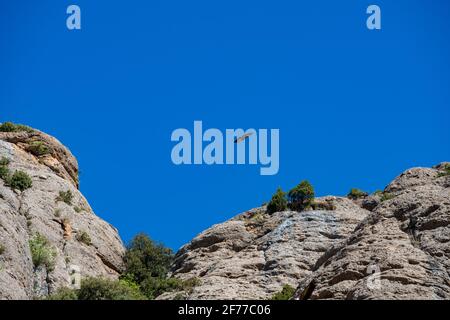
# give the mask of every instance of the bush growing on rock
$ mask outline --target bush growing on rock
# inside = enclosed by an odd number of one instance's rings
[[[14,132],[15,130],[15,125],[13,123],[9,122],[5,122],[0,125],[0,132]]]
[[[48,297],[49,300],[145,300],[146,298],[140,291],[137,285],[128,281],[122,280],[111,280],[99,278],[86,278],[81,281],[80,289],[61,288],[54,294]]]
[[[33,238],[29,240],[29,245],[31,253],[33,263],[35,267],[44,266],[49,270],[53,270],[55,263],[56,254],[56,250],[52,247],[46,237],[38,233],[36,233]]]
[[[0,161],[0,178],[6,182],[4,183],[7,183],[10,177],[10,171],[8,168],[10,161],[8,158],[4,157],[2,157],[2,159]]]
[[[44,142],[40,141],[33,141],[28,145],[27,150],[29,152],[36,156],[42,156],[48,154],[52,152],[51,148],[47,146]]]
[[[80,242],[85,244],[89,246],[90,245],[92,244],[91,238],[87,232],[83,231],[82,231],[77,235],[76,239]]]
[[[11,122],[5,122],[0,125],[0,132],[18,132],[20,131],[31,132],[34,130],[29,127],[21,124],[15,124]]]
[[[348,194],[347,195],[348,198],[354,200],[355,200],[369,196],[368,195],[368,193],[356,188],[352,188]]]
[[[10,173],[9,169],[6,167],[8,166],[0,165],[0,178],[6,182],[8,181]]]
[[[278,188],[275,194],[273,195],[271,200],[267,206],[267,213],[271,214],[275,212],[279,212],[284,211],[287,209],[287,201],[285,192],[283,192],[281,188]]]
[[[301,211],[310,207],[314,200],[314,190],[312,185],[306,179],[299,184],[288,192],[289,205],[292,210]]]
[[[8,158],[4,157],[3,156],[0,160],[0,166],[8,166],[10,162],[10,160]]]
[[[383,192],[381,195],[381,199],[380,197],[381,202],[387,201],[392,199],[395,198],[395,195],[387,192]]]
[[[446,176],[450,175],[450,164],[446,164],[442,166],[441,170],[442,171],[438,173],[438,177]]]
[[[289,285],[284,285],[281,291],[276,293],[272,296],[271,300],[287,300],[291,299],[294,295],[295,291],[295,289]]]
[[[72,204],[73,196],[72,192],[69,190],[65,191],[60,191],[58,197],[57,195],[56,201],[61,201],[69,205],[71,205]]]
[[[0,244],[0,255],[2,255],[5,251],[5,247],[4,246]]]
[[[12,176],[8,177],[6,182],[8,186],[9,186],[13,189],[17,189],[18,190],[23,191],[31,187],[32,187],[32,181],[29,175],[23,171],[17,170]]]

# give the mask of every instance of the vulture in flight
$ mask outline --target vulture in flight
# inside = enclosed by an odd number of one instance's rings
[[[234,143],[239,143],[243,141],[253,134],[253,132],[249,132],[251,133],[246,133],[240,137],[239,138],[235,138]]]

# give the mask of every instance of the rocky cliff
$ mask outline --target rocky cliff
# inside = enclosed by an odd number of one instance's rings
[[[265,207],[257,208],[241,214],[226,222],[215,225],[200,234],[178,251],[172,270],[173,276],[183,279],[198,278],[200,284],[189,291],[165,293],[158,299],[170,299],[183,297],[187,299],[268,299],[285,285],[297,288],[293,299],[450,299],[450,163],[443,163],[433,168],[414,168],[406,171],[392,181],[382,192],[352,200],[345,197],[325,197],[316,200],[316,209],[302,212],[286,211],[267,215]]]
[[[382,191],[369,196],[362,194],[353,198],[329,196],[316,199],[312,209],[303,211],[285,211],[268,214],[265,207],[255,208],[204,231],[177,252],[169,275],[185,280],[196,280],[194,285],[177,292],[166,292],[157,299],[267,299],[287,285],[296,289],[293,299],[450,299],[450,163],[443,163],[431,168],[414,168],[406,171],[396,178]],[[78,164],[71,152],[57,140],[39,131],[25,127],[12,127],[0,134],[0,299],[29,299],[45,296],[63,286],[69,286],[73,278],[73,270],[80,270],[81,276],[117,278],[122,270],[124,248],[116,229],[95,215],[78,188]],[[16,180],[10,178],[17,172]]]
[[[88,203],[78,189],[78,166],[76,160],[67,148],[54,138],[37,130],[23,127],[9,132],[0,132],[0,158],[5,169],[11,173],[21,171],[31,178],[32,186],[22,191],[18,188],[12,188],[4,179],[0,179],[0,299],[31,299],[53,293],[58,287],[70,285],[70,274],[79,269],[82,277],[87,276],[117,277],[122,267],[122,258],[124,247],[116,229],[95,215]],[[30,251],[30,245],[40,234],[46,245]],[[52,259],[51,263],[41,263],[44,253]]]

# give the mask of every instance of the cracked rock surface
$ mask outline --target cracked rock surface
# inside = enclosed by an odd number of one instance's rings
[[[94,214],[87,201],[78,190],[78,167],[77,162],[68,149],[54,138],[35,130],[31,132],[22,132],[0,133],[0,159],[5,156],[10,162],[8,167],[11,172],[19,170],[26,172],[32,178],[32,187],[21,192],[10,188],[0,178],[0,245],[3,249],[0,255],[0,299],[31,299],[44,296],[63,286],[70,286],[69,274],[72,266],[79,266],[82,276],[98,276],[116,278],[122,267],[122,257],[124,253],[124,247],[116,229]],[[56,253],[54,270],[49,270],[44,266],[34,266],[28,242],[37,232],[48,239],[50,246]],[[33,155],[27,148],[34,141],[41,141],[48,147],[49,153],[41,156]],[[69,192],[74,196],[70,204],[57,200],[60,191]],[[91,243],[87,244],[77,240],[77,235],[83,232],[90,236]]]

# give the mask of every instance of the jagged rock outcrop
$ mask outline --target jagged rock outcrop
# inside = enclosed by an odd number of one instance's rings
[[[12,172],[19,170],[28,174],[32,180],[32,187],[23,191],[13,190],[0,178],[0,261],[0,299],[30,299],[46,295],[53,292],[60,287],[69,285],[69,275],[74,267],[79,268],[82,276],[98,276],[116,278],[121,270],[124,247],[116,229],[95,215],[84,197],[78,190],[78,166],[76,160],[67,148],[54,138],[35,129],[17,132],[0,132],[0,159],[4,157],[9,160],[8,169]],[[48,239],[49,247],[56,253],[53,268],[33,265],[29,242],[38,233]],[[69,202],[58,199],[60,192],[69,192],[72,196]],[[82,233],[90,236],[90,242],[79,240]],[[36,146],[44,149],[34,150]]]
[[[450,299],[450,176],[445,173],[449,163],[444,163],[432,168],[414,168],[404,172],[385,188],[384,192],[354,200],[341,197],[323,197],[318,202],[328,203],[327,210],[297,212],[287,211],[266,215],[264,207],[251,210],[221,224],[215,225],[200,234],[179,250],[172,268],[173,276],[183,279],[198,278],[200,284],[187,291],[163,294],[158,299],[268,299],[286,284],[297,288],[294,299]]]

